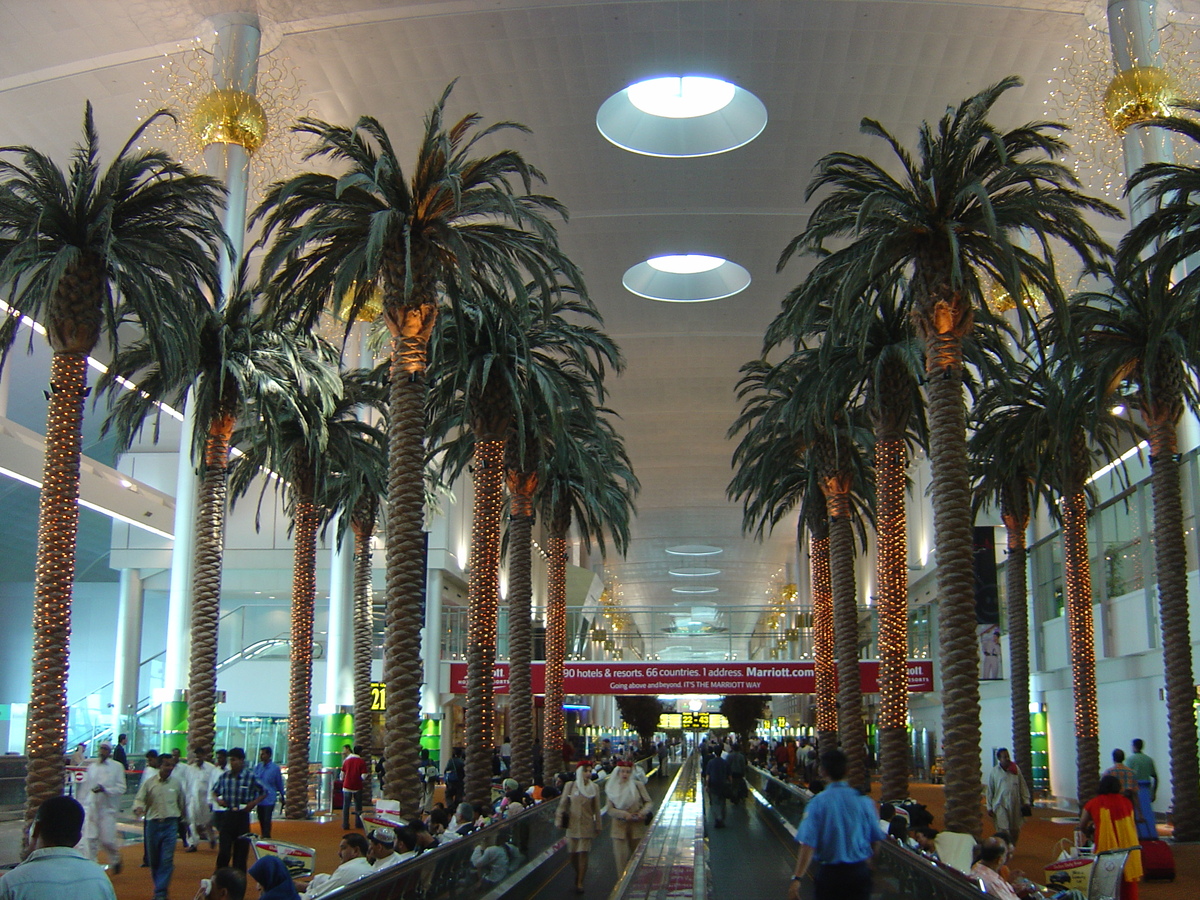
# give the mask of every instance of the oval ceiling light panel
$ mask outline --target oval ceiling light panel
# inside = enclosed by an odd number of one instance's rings
[[[680,577],[708,577],[720,574],[722,570],[715,568],[705,568],[696,567],[692,568],[676,568],[668,570],[670,575]]]
[[[744,267],[720,257],[696,254],[676,254],[651,258],[628,269],[622,279],[623,286],[633,294],[649,299],[667,302],[705,302],[727,298],[745,290],[751,284],[751,276]]]
[[[694,157],[718,154],[741,147],[755,139],[765,128],[767,121],[766,107],[754,94],[725,80],[704,76],[667,76],[640,81],[611,96],[601,105],[596,118],[597,127],[604,137],[617,146],[635,153],[664,157]]]
[[[720,588],[713,586],[698,586],[696,587],[675,587],[671,588],[673,593],[682,594],[709,594],[718,592]]]
[[[706,556],[715,555],[723,552],[723,548],[713,546],[696,544],[698,545],[680,545],[664,549],[667,554],[681,556]]]

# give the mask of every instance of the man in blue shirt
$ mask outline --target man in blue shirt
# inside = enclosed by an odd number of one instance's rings
[[[99,865],[74,849],[82,834],[84,815],[82,806],[71,797],[57,796],[46,800],[38,810],[31,837],[33,849],[26,860],[0,877],[0,897],[4,900],[60,900],[66,896],[75,900],[116,900],[112,882]]]
[[[789,891],[789,900],[799,900],[800,884],[815,856],[822,866],[815,877],[815,900],[870,900],[872,882],[870,860],[884,836],[878,825],[878,814],[873,802],[845,782],[847,759],[842,751],[834,749],[822,754],[819,765],[829,784],[809,802],[796,836],[800,846],[795,870]]]
[[[283,794],[285,790],[280,767],[273,762],[273,751],[271,747],[261,747],[259,755],[259,761],[254,767],[251,773],[265,792],[265,798],[256,806],[256,813],[263,839],[270,839],[273,811],[278,796]]]

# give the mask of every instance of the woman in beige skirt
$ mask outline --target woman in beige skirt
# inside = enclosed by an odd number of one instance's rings
[[[592,841],[601,831],[599,787],[591,778],[592,766],[590,760],[581,760],[576,770],[575,780],[567,783],[556,811],[556,821],[558,826],[566,829],[569,850],[576,875],[575,893],[580,894],[584,892],[583,883],[587,870]]]
[[[633,764],[628,761],[617,762],[612,776],[604,782],[606,798],[604,812],[611,820],[610,832],[613,844],[614,855],[618,877],[623,873],[630,857],[645,834],[647,827],[646,817],[654,808],[647,790],[633,775]]]

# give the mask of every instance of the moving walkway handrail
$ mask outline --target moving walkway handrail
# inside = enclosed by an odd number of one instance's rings
[[[919,897],[923,900],[978,900],[983,893],[976,882],[964,874],[908,849],[892,840],[881,842],[873,862],[874,874],[873,898],[884,900]],[[747,779],[761,808],[775,818],[776,822],[794,838],[805,807],[814,794],[804,789],[780,780],[765,770],[752,766],[747,771]]]

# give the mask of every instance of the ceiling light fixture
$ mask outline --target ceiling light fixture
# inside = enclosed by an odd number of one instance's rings
[[[675,75],[657,77],[640,81],[612,95],[601,106],[596,115],[597,127],[603,136],[618,147],[639,154],[664,157],[694,157],[718,154],[738,148],[754,140],[767,125],[766,107],[755,95],[728,81],[708,76]]]
[[[701,577],[714,576],[720,574],[722,570],[714,568],[678,568],[669,570],[669,575],[680,577]]]
[[[650,258],[627,269],[622,278],[622,285],[633,294],[649,299],[667,302],[704,302],[728,298],[745,290],[751,284],[751,276],[744,267],[720,257],[697,254],[676,254]]]
[[[681,556],[707,556],[719,554],[723,552],[722,548],[706,545],[680,545],[673,547],[664,549],[667,554]]]
[[[719,587],[709,586],[701,586],[692,588],[676,587],[672,587],[671,592],[679,594],[707,594],[719,592]]]
[[[694,118],[718,112],[728,106],[736,94],[737,86],[721,79],[701,76],[669,76],[644,80],[629,86],[626,90],[629,100],[636,108],[649,115],[667,118]]]

